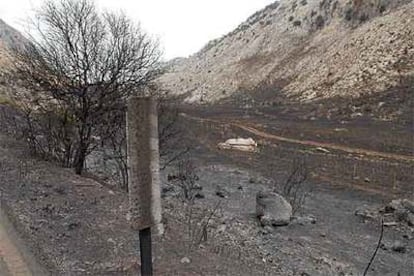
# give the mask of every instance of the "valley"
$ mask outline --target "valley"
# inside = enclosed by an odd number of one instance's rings
[[[278,275],[289,276],[414,275],[414,4],[412,0],[278,0],[253,14],[232,31],[208,43],[198,52],[186,57],[164,61],[157,41],[121,15],[104,16],[95,10],[93,1],[62,0],[62,7],[49,1],[50,18],[43,22],[54,30],[41,37],[42,43],[34,44],[0,18],[0,275],[137,275],[141,268],[138,232],[129,227],[129,160],[126,122],[129,97],[149,95],[159,101],[156,140],[160,155],[160,182],[162,207],[162,222],[153,227],[154,275]],[[60,9],[66,12],[53,16]]]

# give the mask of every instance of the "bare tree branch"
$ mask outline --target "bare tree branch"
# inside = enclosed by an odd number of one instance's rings
[[[381,231],[378,243],[376,248],[365,270],[363,274],[365,276],[366,276],[369,270],[369,269],[373,262],[381,245],[383,237],[384,229],[384,220],[385,219],[381,218]]]
[[[48,124],[51,128],[49,138],[57,140],[55,144],[64,144],[66,154],[70,148],[71,156],[67,157],[69,165],[75,168],[76,173],[80,174],[83,170],[86,157],[96,145],[92,137],[101,135],[112,114],[124,109],[125,99],[132,94],[142,93],[158,75],[161,54],[158,43],[122,13],[100,13],[91,0],[61,0],[57,1],[47,0],[37,13],[33,25],[34,33],[31,38],[32,44],[25,47],[12,49],[15,62],[14,75],[18,77],[21,84],[31,92],[27,100],[28,105],[33,111],[28,114],[36,117],[37,124],[47,124],[40,119],[42,113],[53,114],[61,119],[59,126]],[[65,130],[67,135],[59,132]],[[68,131],[69,123],[72,129]],[[62,142],[63,137],[68,141]]]

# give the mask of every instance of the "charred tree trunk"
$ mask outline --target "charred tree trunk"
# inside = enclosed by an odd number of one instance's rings
[[[78,149],[75,159],[74,163],[75,173],[79,175],[81,175],[85,166],[85,162],[87,154],[87,148],[89,148],[82,143],[81,144]]]
[[[75,173],[79,175],[81,175],[85,166],[85,164],[86,158],[89,153],[90,145],[91,145],[90,140],[91,140],[92,130],[91,126],[88,122],[88,120],[87,116],[84,116],[84,119],[82,123],[78,132],[79,145],[77,149],[75,158],[74,163]]]

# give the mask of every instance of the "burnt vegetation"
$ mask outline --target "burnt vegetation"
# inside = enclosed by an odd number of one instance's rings
[[[125,111],[125,99],[129,96],[138,94],[148,90],[152,81],[159,73],[158,63],[161,55],[157,42],[137,26],[123,14],[107,13],[99,13],[93,3],[87,0],[77,1],[63,0],[58,2],[54,1],[47,1],[37,15],[32,27],[36,30],[31,39],[32,43],[23,48],[16,48],[12,51],[15,62],[13,73],[19,79],[19,83],[31,92],[22,100],[26,127],[23,132],[33,152],[56,159],[66,167],[74,167],[77,174],[81,174],[85,166],[86,157],[98,146],[105,141],[113,139],[115,132],[119,131],[119,121],[123,118]]]
[[[292,211],[294,215],[295,215],[301,212],[306,202],[306,200],[311,193],[312,189],[310,182],[310,174],[309,167],[305,159],[296,157],[292,162],[289,169],[287,174],[284,179],[280,180],[280,177],[274,167],[275,166],[270,165],[267,169],[268,170],[267,174],[270,176],[274,186],[273,190],[281,195],[289,202],[292,207]]]

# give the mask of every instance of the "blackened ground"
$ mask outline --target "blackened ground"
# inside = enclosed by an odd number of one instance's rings
[[[161,275],[307,275],[360,275],[374,251],[380,231],[378,219],[364,220],[354,215],[355,210],[365,205],[372,207],[381,206],[395,198],[412,198],[414,191],[412,124],[401,120],[389,122],[370,116],[351,116],[356,110],[343,116],[309,116],[307,108],[318,108],[314,106],[285,105],[273,107],[238,108],[227,106],[182,108],[181,125],[187,130],[181,142],[186,143],[192,148],[190,156],[197,164],[204,198],[195,201],[198,210],[220,204],[220,209],[208,229],[208,240],[191,253],[187,249],[185,206],[175,197],[178,190],[166,181],[166,175],[175,171],[171,167],[164,174],[163,186],[169,190],[163,200],[166,235],[155,239],[156,272]],[[92,180],[74,175],[72,171],[62,169],[29,156],[23,143],[12,136],[0,135],[1,186],[2,200],[20,232],[40,260],[53,274],[88,275],[126,275],[137,272],[137,235],[128,228],[125,217],[127,210],[127,197],[123,192]],[[264,230],[255,217],[255,196],[258,191],[272,189],[274,184],[283,185],[295,159],[305,159],[311,177],[307,183],[313,190],[302,211],[305,216],[312,215],[317,219],[315,224],[302,225],[293,223],[287,227]],[[383,243],[387,245],[399,241],[405,246],[406,252],[402,253],[381,249],[372,267],[372,275],[410,275],[414,270],[414,229],[399,223],[396,227],[386,228]],[[252,137],[259,142],[259,151],[255,153],[217,150],[217,143],[236,136]],[[217,189],[227,190],[227,198],[217,196]],[[183,256],[191,259],[189,264],[181,263]],[[318,143],[322,147],[316,147],[301,141]],[[271,137],[288,138],[287,142]],[[400,117],[410,118],[404,111]]]
[[[43,266],[52,275],[136,275],[139,270],[139,247],[138,234],[129,228],[126,218],[128,202],[126,194],[119,190],[112,190],[93,180],[75,175],[71,170],[58,168],[52,164],[38,160],[29,156],[24,145],[13,138],[0,134],[0,162],[1,166],[0,181],[2,207],[8,215],[29,249]],[[187,228],[183,205],[174,198],[164,198],[163,203],[163,213],[166,232],[164,236],[154,238],[155,271],[157,275],[244,275],[259,275],[262,271],[262,261],[257,257],[246,263],[237,254],[224,256],[215,252],[222,252],[223,243],[214,238],[214,228],[209,228],[208,240],[195,250],[189,251],[186,233]],[[183,257],[189,258],[191,263],[181,263]],[[232,246],[225,246],[231,251]],[[197,204],[196,209],[202,207]]]
[[[223,200],[223,209],[228,211],[228,217],[236,217],[242,226],[227,223],[226,230],[231,233],[235,231],[249,243],[257,246],[267,265],[274,263],[289,268],[298,275],[303,272],[313,275],[340,275],[341,273],[359,275],[365,267],[376,245],[380,231],[380,223],[378,219],[364,220],[354,215],[355,210],[364,206],[375,207],[382,206],[396,198],[414,198],[414,159],[408,150],[393,151],[389,150],[390,158],[383,157],[383,151],[377,151],[378,156],[365,154],[377,148],[365,149],[364,139],[377,141],[376,133],[364,130],[369,137],[364,138],[356,136],[352,126],[348,125],[350,142],[346,143],[326,135],[328,131],[333,132],[331,124],[322,122],[304,121],[294,124],[295,120],[285,121],[280,118],[268,121],[258,116],[243,116],[243,111],[227,109],[214,110],[210,108],[203,111],[193,112],[186,110],[186,114],[182,114],[184,124],[188,124],[189,137],[197,137],[192,140],[195,147],[192,155],[200,162],[203,186],[207,192],[206,203],[216,199],[215,192],[219,186],[228,190],[230,196]],[[311,215],[317,218],[317,223],[304,226],[293,224],[284,228],[278,228],[269,233],[261,233],[254,218],[255,194],[260,190],[271,190],[275,181],[280,187],[286,180],[295,159],[304,159],[312,176],[306,184],[312,186],[313,191],[302,211],[304,215]],[[373,274],[380,275],[410,274],[414,271],[413,254],[414,245],[412,228],[403,225],[385,230],[384,244],[391,244],[399,240],[408,247],[406,254],[382,250],[372,268]],[[304,140],[313,139],[302,133],[311,133],[322,144],[326,139],[332,144],[339,145],[344,144],[350,149],[359,148],[358,153],[330,149],[326,152],[311,146],[295,143],[276,141],[240,128],[240,125],[250,125],[272,134],[283,135],[282,129],[290,127],[290,137]],[[260,145],[257,153],[218,150],[217,144],[233,137],[253,137]],[[266,128],[269,124],[280,123],[280,129]],[[407,131],[404,142],[408,145],[412,137]],[[376,125],[368,125],[372,130],[376,129]],[[382,131],[386,135],[387,129]],[[256,120],[261,120],[259,125]]]

